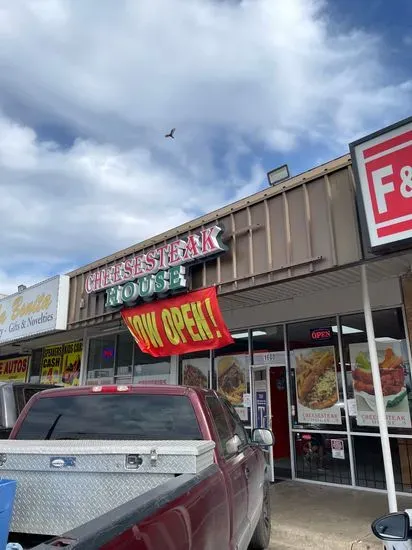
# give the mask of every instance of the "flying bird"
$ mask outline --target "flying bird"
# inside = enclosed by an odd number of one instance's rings
[[[170,138],[175,139],[174,136],[174,135],[176,128],[173,128],[170,132],[170,133],[165,135],[165,138]]]

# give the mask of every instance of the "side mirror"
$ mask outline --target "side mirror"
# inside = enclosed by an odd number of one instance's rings
[[[226,450],[229,455],[232,455],[237,453],[241,445],[241,441],[239,437],[240,436],[235,435],[227,441],[226,446]]]
[[[275,438],[271,430],[265,429],[254,429],[253,432],[252,437],[252,441],[257,444],[261,446],[273,446],[275,443]]]
[[[382,517],[376,520],[372,524],[372,531],[375,536],[381,540],[388,541],[405,541],[409,540],[410,522],[409,515],[405,512],[398,513],[393,513]]]

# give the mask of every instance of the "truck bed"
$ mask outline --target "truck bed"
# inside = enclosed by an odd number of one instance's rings
[[[58,537],[51,538],[41,543],[36,542],[30,543],[30,536],[21,537],[11,534],[10,541],[23,543],[24,550],[51,550],[57,547],[63,547],[67,550],[143,550],[151,549],[178,550],[193,548],[226,548],[228,512],[215,504],[225,502],[225,489],[222,475],[217,465],[213,464],[197,474],[184,474],[167,482],[80,526]],[[208,515],[204,516],[207,508]]]
[[[0,477],[17,480],[17,490],[11,528],[13,532],[55,536],[74,529],[88,521],[92,520],[137,497],[184,474],[195,475],[202,471],[213,463],[214,441],[90,441],[86,440],[38,441],[9,440],[0,442]]]

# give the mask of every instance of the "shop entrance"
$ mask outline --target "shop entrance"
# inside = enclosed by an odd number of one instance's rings
[[[268,461],[270,465],[271,481],[282,479],[288,479],[292,478],[291,469],[290,438],[286,374],[286,366],[269,365],[252,367],[252,378],[254,413],[254,427],[271,429],[275,437],[275,446],[268,449]]]

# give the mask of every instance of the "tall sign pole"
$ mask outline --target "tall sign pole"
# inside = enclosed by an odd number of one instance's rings
[[[363,305],[370,360],[378,419],[382,449],[385,475],[389,508],[389,512],[397,512],[397,502],[393,467],[387,423],[385,406],[381,381],[378,356],[377,351],[369,293],[366,265],[362,265],[361,270]]]

